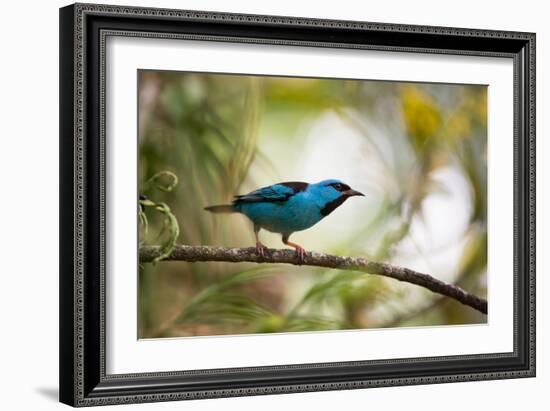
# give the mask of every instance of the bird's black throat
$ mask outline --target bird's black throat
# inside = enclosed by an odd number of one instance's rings
[[[346,195],[341,195],[341,196],[330,202],[325,205],[320,211],[321,215],[324,217],[330,214],[344,202],[350,197]]]

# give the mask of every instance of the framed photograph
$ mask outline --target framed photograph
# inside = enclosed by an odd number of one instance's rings
[[[60,213],[60,401],[81,406],[528,377],[535,376],[535,34],[529,33],[82,4],[60,9]]]

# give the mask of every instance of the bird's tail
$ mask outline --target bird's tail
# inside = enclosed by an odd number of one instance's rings
[[[216,213],[231,213],[236,212],[236,211],[233,205],[215,205],[213,206],[205,207],[204,209],[211,212]]]

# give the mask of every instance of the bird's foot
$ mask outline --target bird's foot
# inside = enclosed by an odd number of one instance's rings
[[[264,257],[265,257],[265,253],[268,249],[268,247],[267,247],[260,242],[258,240],[256,243],[256,252],[259,256]]]
[[[289,241],[288,239],[288,235],[284,235],[282,239],[284,244],[294,248],[300,264],[304,263],[305,259],[305,254],[306,252],[304,248],[297,244]]]
[[[296,251],[297,256],[301,264],[302,263],[303,263],[305,259],[305,253],[306,253],[305,249],[298,245],[295,245],[294,247]]]

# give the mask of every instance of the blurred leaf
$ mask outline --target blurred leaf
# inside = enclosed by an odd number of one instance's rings
[[[410,84],[403,88],[402,97],[403,115],[407,132],[411,137],[415,149],[424,156],[429,152],[433,150],[433,145],[437,143],[437,133],[441,126],[442,122],[441,114],[436,103],[431,96],[417,85]]]
[[[229,291],[235,287],[271,275],[271,268],[258,267],[254,269],[237,273],[229,276],[214,284],[207,287],[200,292],[190,301],[173,322],[174,325],[186,322],[193,321],[221,322],[228,321],[237,321],[244,322],[271,315],[271,311],[251,298]]]
[[[369,275],[360,272],[348,271],[332,270],[328,272],[328,278],[323,281],[316,282],[304,295],[298,303],[292,310],[291,313],[295,313],[303,306],[307,303],[320,303],[339,294],[341,287],[345,286],[357,279]]]
[[[334,319],[319,316],[311,315],[306,316],[299,316],[291,317],[285,325],[284,331],[308,331],[331,330],[335,330],[349,328],[344,322]]]
[[[287,321],[286,317],[281,315],[275,314],[271,314],[261,319],[257,322],[255,327],[254,332],[259,333],[272,333],[284,331]]]

